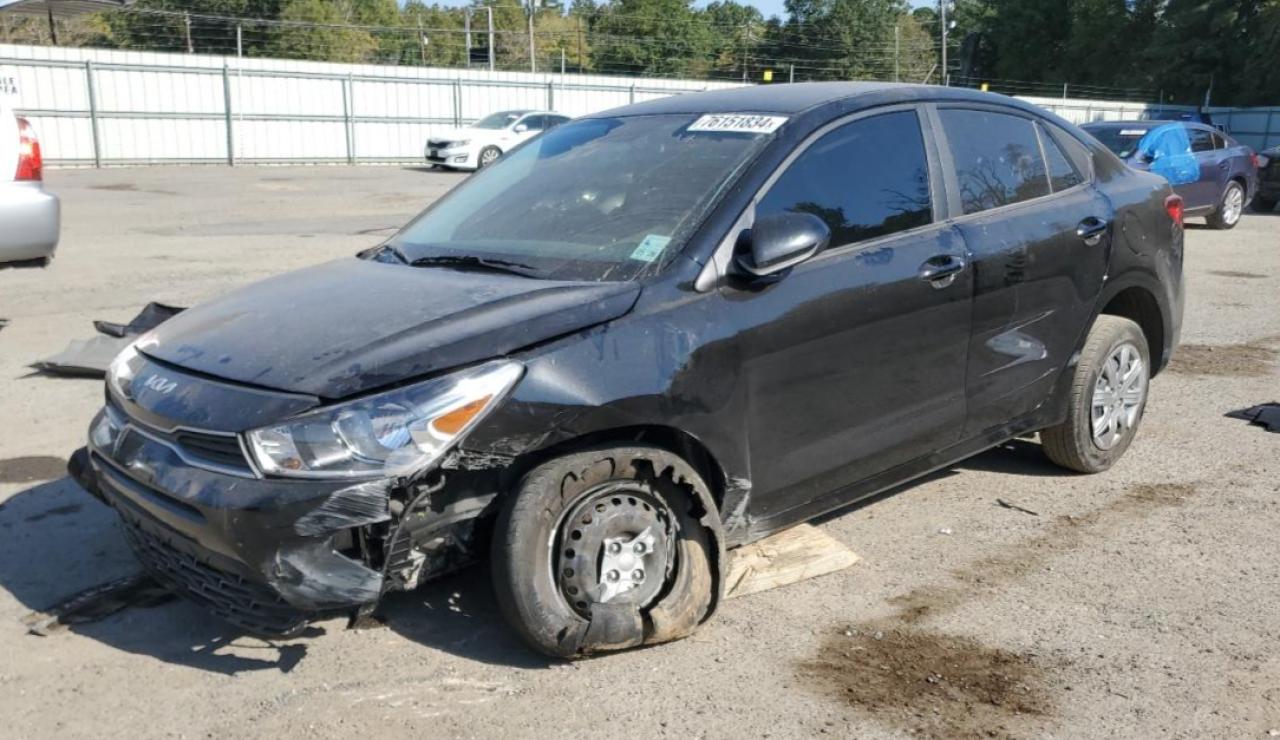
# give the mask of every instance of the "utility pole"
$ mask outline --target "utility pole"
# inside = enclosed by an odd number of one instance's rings
[[[465,66],[469,69],[471,65],[471,55],[472,45],[471,24],[472,10],[468,8],[464,10],[464,25],[465,47],[466,57]]]
[[[241,58],[243,54],[242,25],[237,23],[236,31],[237,58]]]
[[[577,15],[577,61],[578,73],[581,74],[584,66],[583,45],[583,38],[582,17]]]
[[[528,13],[528,35],[529,49],[530,71],[536,72],[534,27],[535,3],[539,0],[529,0]]]
[[[52,8],[53,4],[49,3],[47,7],[47,16],[51,39],[53,45],[55,46],[59,45],[56,26]]]
[[[944,85],[949,84],[949,79],[947,59],[948,25],[946,13],[947,0],[940,0],[939,4],[940,10],[941,34],[941,77]]]
[[[794,63],[789,65],[789,83],[794,83]]]
[[[898,24],[895,24],[894,33],[894,46],[895,50],[894,57],[894,81],[899,83],[900,79],[900,29]]]
[[[184,22],[188,53],[194,53],[194,49],[191,31],[191,19],[189,13],[184,12]]]
[[[485,8],[488,14],[488,57],[489,71],[494,71],[495,67],[494,29],[494,19],[492,6],[486,5]]]

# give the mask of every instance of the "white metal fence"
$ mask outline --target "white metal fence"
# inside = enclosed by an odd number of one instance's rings
[[[50,164],[81,165],[169,163],[261,163],[388,162],[421,160],[425,140],[437,130],[459,125],[500,109],[543,108],[578,115],[678,93],[734,86],[713,82],[364,65],[0,44],[0,67],[17,79],[18,97],[14,106],[36,126]]]
[[[17,109],[37,126],[48,162],[63,165],[178,163],[337,163],[421,161],[424,141],[440,129],[459,125],[500,109],[547,108],[575,116],[672,94],[736,86],[725,82],[385,66],[0,44],[0,68],[18,79]],[[1059,98],[1024,97],[1075,123],[1144,118],[1158,106],[1146,103]],[[1280,107],[1253,109],[1217,108],[1209,110],[1230,134],[1257,150],[1280,142]],[[1194,107],[1165,105],[1162,110],[1196,111]]]

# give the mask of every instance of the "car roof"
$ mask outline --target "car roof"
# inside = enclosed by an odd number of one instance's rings
[[[1211,125],[1193,121],[1154,119],[1144,119],[1142,120],[1105,121],[1098,121],[1081,124],[1081,128],[1087,129],[1127,127],[1125,128],[1139,127],[1152,129],[1169,125],[1180,125],[1190,128],[1195,128],[1217,133],[1223,133]]]
[[[830,103],[863,99],[869,106],[897,102],[909,102],[921,100],[952,100],[994,103],[1036,112],[1035,107],[1013,98],[969,89],[904,83],[872,82],[812,82],[738,87],[675,95],[601,112],[588,117],[690,113],[728,113],[741,112],[767,114],[796,114]]]

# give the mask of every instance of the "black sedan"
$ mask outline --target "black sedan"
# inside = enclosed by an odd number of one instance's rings
[[[72,459],[77,478],[118,511],[141,560],[164,582],[248,630],[291,635],[315,614],[367,611],[388,591],[406,589],[488,554],[499,605],[515,629],[540,652],[569,656],[683,638],[712,614],[725,586],[726,550],[911,480],[1017,436],[1038,432],[1048,457],[1070,471],[1106,471],[1135,439],[1152,377],[1166,365],[1178,340],[1182,314],[1183,204],[1162,178],[1132,169],[1076,127],[1029,103],[972,91],[910,85],[821,83],[726,90],[661,99],[577,119],[520,146],[434,204],[383,245],[352,257],[267,279],[174,317],[117,357],[108,376],[105,407],[91,423],[88,451]]]

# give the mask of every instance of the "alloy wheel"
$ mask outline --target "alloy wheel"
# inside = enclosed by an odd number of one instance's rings
[[[1136,426],[1141,414],[1148,384],[1148,375],[1146,366],[1137,347],[1126,341],[1115,348],[1104,363],[1095,383],[1091,403],[1091,426],[1093,442],[1099,449],[1108,450],[1112,448]]]

